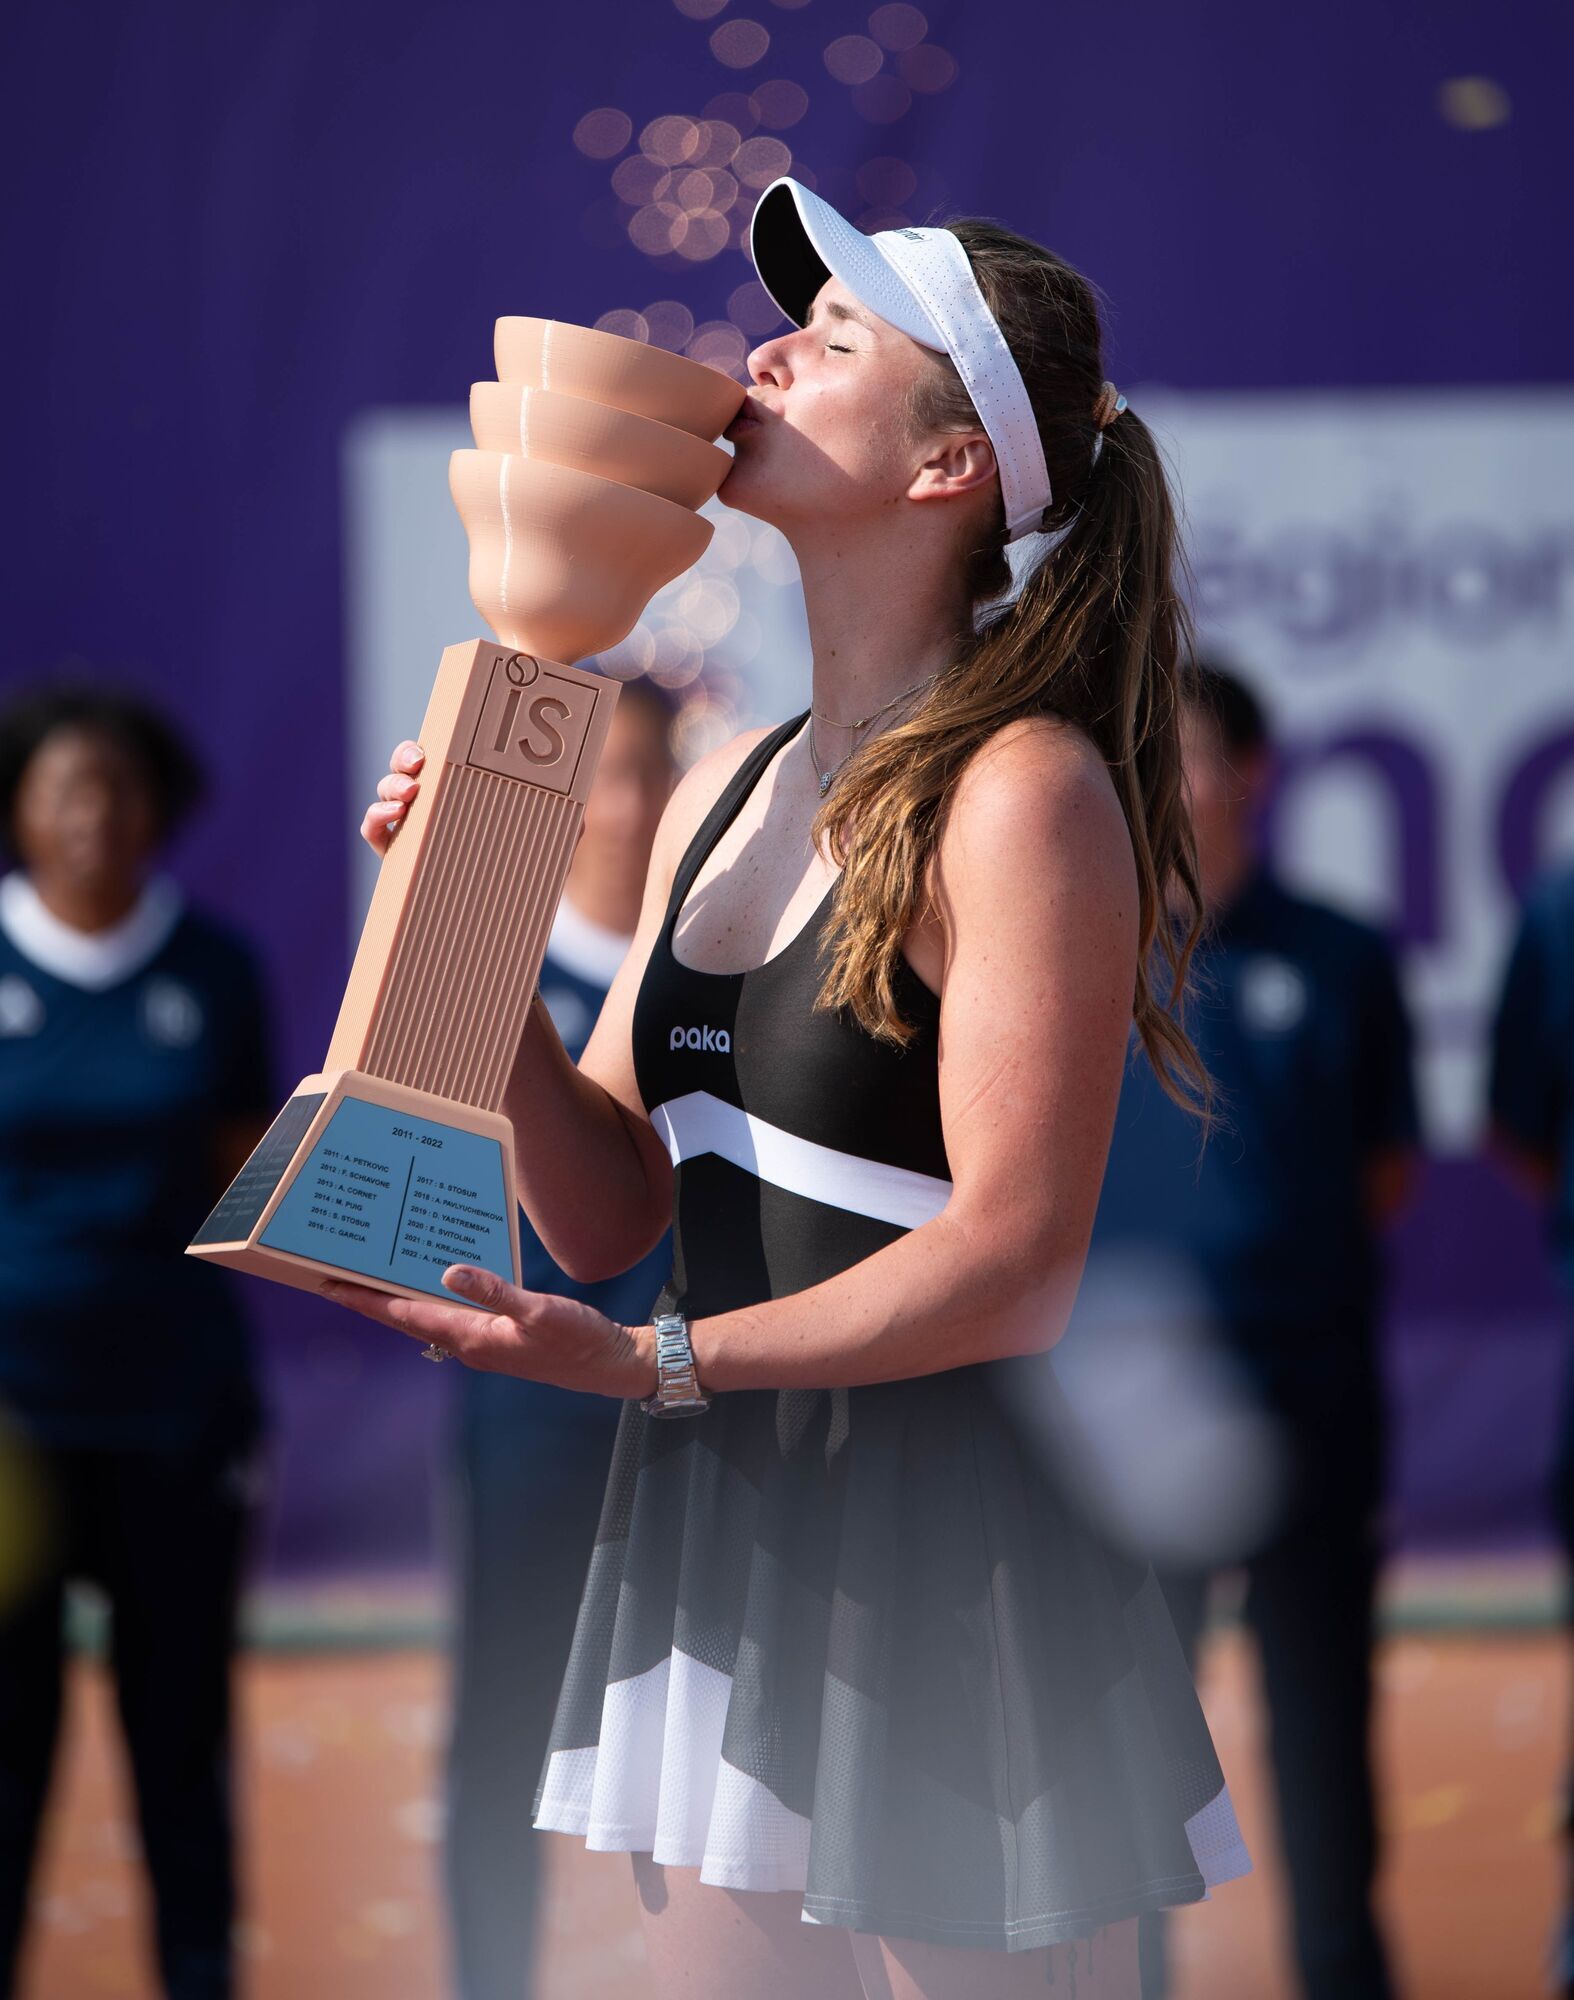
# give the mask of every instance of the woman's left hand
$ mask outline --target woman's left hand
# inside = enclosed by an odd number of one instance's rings
[[[425,1344],[434,1344],[471,1367],[627,1400],[655,1393],[656,1371],[650,1329],[621,1326],[582,1302],[522,1289],[481,1268],[457,1264],[444,1271],[442,1283],[468,1303],[447,1303],[434,1297],[408,1298],[342,1280],[325,1281],[319,1288],[323,1295]]]

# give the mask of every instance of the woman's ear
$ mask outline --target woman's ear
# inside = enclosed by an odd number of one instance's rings
[[[915,500],[954,499],[987,487],[998,477],[994,450],[987,436],[981,432],[944,433],[931,443],[910,484],[905,497]]]

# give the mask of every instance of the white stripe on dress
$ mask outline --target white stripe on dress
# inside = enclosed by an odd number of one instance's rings
[[[699,1868],[702,1883],[735,1890],[804,1890],[807,1880],[811,1822],[721,1755],[732,1677],[676,1649],[653,1668],[607,1684],[603,1700],[600,1744],[551,1753],[535,1827],[582,1836],[592,1851],[647,1852],[661,1865]],[[1208,1890],[1252,1870],[1229,1793],[1226,1787],[1184,1823],[1194,1860]]]
[[[674,1164],[709,1152],[783,1190],[832,1207],[912,1229],[940,1214],[953,1192],[950,1181],[845,1153],[799,1137],[704,1091],[694,1091],[659,1105],[650,1113],[651,1123],[666,1144]]]
[[[721,1750],[733,1678],[678,1650],[649,1670],[608,1684],[603,1701],[600,1746],[553,1752],[535,1822],[537,1828],[581,1835],[591,1850],[649,1852],[660,1865],[699,1868],[702,1882],[729,1889],[803,1891],[807,1882],[810,1822],[781,1803],[766,1787],[723,1759]]]

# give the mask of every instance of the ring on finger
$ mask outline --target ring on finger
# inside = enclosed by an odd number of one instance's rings
[[[441,1346],[437,1342],[433,1341],[420,1350],[421,1357],[435,1363],[440,1363],[449,1358],[449,1351]]]

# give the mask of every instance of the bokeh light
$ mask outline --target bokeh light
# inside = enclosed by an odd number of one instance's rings
[[[706,263],[731,246],[745,251],[750,220],[763,188],[788,173],[813,190],[817,179],[782,136],[807,117],[810,91],[789,76],[712,94],[697,116],[681,110],[649,118],[635,137],[634,121],[612,106],[588,111],[575,129],[575,144],[587,157],[608,160],[612,200],[606,201],[609,248],[624,240],[669,265]],[[622,679],[644,674],[680,695],[679,754],[688,762],[736,730],[741,673],[764,646],[765,596],[798,583],[797,560],[780,532],[721,507],[712,514],[713,540],[697,566],[653,599],[640,623],[600,664]],[[925,42],[929,22],[919,7],[892,0],[868,14],[869,33],[837,35],[824,50],[825,69],[850,90],[854,111],[873,123],[892,123],[911,107],[913,88],[941,89],[956,72],[949,54]],[[603,313],[597,328],[672,351],[747,382],[750,346],[784,326],[784,316],[753,275],[725,291],[725,317],[698,320],[684,301],[668,297]],[[919,178],[909,161],[889,152],[862,162],[855,179],[865,208],[858,225],[869,230],[906,225]],[[727,0],[674,0],[680,14],[709,24],[709,52],[727,69],[751,68],[769,53],[771,33],[759,20],[722,18]],[[804,0],[775,0],[790,11]],[[759,615],[747,608],[752,590]]]
[[[758,336],[769,333],[782,323],[784,315],[764,287],[756,280],[748,280],[738,286],[729,294],[727,305],[728,318],[744,332]]]
[[[705,141],[699,121],[680,115],[664,115],[649,122],[641,132],[640,143],[642,152],[668,166],[690,163]]]
[[[1241,1379],[1225,1336],[1184,1264],[1105,1254],[1090,1255],[1072,1326],[1050,1356],[1040,1354],[1001,1379],[1020,1436],[1055,1470],[1078,1507],[1114,1545],[1187,1570],[1236,1563],[1265,1545],[1278,1521],[1288,1470],[1285,1433]]]
[[[729,0],[673,0],[678,11],[692,20],[709,20],[724,10]]]
[[[628,680],[647,673],[655,660],[655,641],[649,628],[642,619],[624,639],[598,656],[597,664],[601,670],[620,680]]]
[[[600,107],[585,114],[574,127],[573,143],[580,152],[591,158],[605,159],[614,157],[626,148],[632,135],[632,121],[627,114],[613,107]]]
[[[757,86],[750,101],[756,122],[773,131],[788,129],[799,122],[807,112],[809,100],[807,92],[798,84],[788,79],[771,79]]]
[[[934,93],[947,88],[959,74],[956,60],[948,51],[935,44],[925,43],[905,51],[898,58],[897,71],[902,81],[915,91],[922,93]]]
[[[737,151],[742,138],[740,128],[731,121],[707,117],[701,124],[700,139],[690,163],[697,167],[711,169],[724,168],[729,165]]]
[[[720,211],[731,205],[737,194],[737,183],[732,175],[722,172],[714,173],[701,169],[692,169],[675,176],[670,196],[687,215],[693,216],[712,210]]]
[[[664,198],[671,185],[674,173],[648,154],[642,152],[630,155],[619,162],[611,177],[611,185],[620,200],[637,207]]]
[[[722,92],[709,100],[704,108],[704,119],[731,125],[741,136],[748,136],[760,121],[752,95],[737,91]]]
[[[686,586],[677,602],[677,612],[701,646],[707,648],[717,645],[736,623],[741,608],[737,587],[725,577],[710,575],[696,575]]]
[[[1447,80],[1440,87],[1438,95],[1439,109],[1444,120],[1460,129],[1476,131],[1492,129],[1507,123],[1511,115],[1511,104],[1507,91],[1495,80],[1481,76],[1465,76]]]
[[[674,755],[681,767],[687,768],[712,751],[721,748],[738,729],[737,711],[730,702],[720,701],[705,689],[696,686],[690,699],[685,700],[673,725],[671,735]]]
[[[752,533],[748,519],[733,513],[724,513],[715,522],[712,540],[702,560],[705,569],[731,572],[749,559],[752,543]]]
[[[704,666],[705,651],[701,643],[681,618],[671,616],[653,624],[654,658],[647,671],[651,679],[668,689],[686,687],[698,678]]]
[[[868,26],[871,37],[885,49],[895,51],[910,49],[923,41],[928,31],[928,21],[920,9],[901,0],[892,0],[891,4],[880,5],[869,17]]]
[[[758,617],[746,609],[740,612],[737,620],[727,638],[725,650],[726,658],[736,667],[747,666],[756,659],[764,644],[764,630]]]
[[[647,343],[650,337],[648,322],[643,315],[630,309],[621,308],[604,313],[594,323],[594,329]]]
[[[761,593],[774,602],[776,589],[796,582],[798,571],[790,548],[778,530],[731,511],[721,500],[708,502],[702,512],[713,528],[712,540],[694,567],[659,590],[630,634],[598,657],[599,668],[622,681],[644,675],[677,694],[680,704],[674,739],[680,762],[686,765],[736,732],[746,684],[743,673],[761,655],[774,614],[768,614]],[[714,334],[739,338],[728,322],[707,322],[694,329],[694,345]]]
[[[715,209],[706,209],[698,213],[683,215],[683,228],[676,233],[673,247],[682,258],[693,262],[708,261],[727,247],[730,233],[726,216]]]
[[[762,136],[745,141],[738,149],[733,161],[733,168],[738,180],[745,186],[760,190],[780,176],[792,172],[793,156],[789,147],[778,139]]]
[[[647,324],[649,341],[654,345],[680,352],[685,350],[696,329],[692,310],[680,301],[668,298],[657,301],[645,307],[643,316]]]
[[[687,231],[688,219],[673,201],[660,200],[639,209],[628,221],[628,235],[635,247],[652,256],[665,254],[676,249]]]
[[[758,522],[754,527],[751,543],[750,566],[763,581],[781,587],[787,587],[799,581],[799,571],[796,558],[784,536],[774,528]]]
[[[826,69],[836,80],[848,85],[864,83],[881,69],[884,59],[881,48],[867,36],[849,34],[835,39],[825,48],[823,57]]]
[[[730,68],[740,69],[752,66],[763,59],[770,46],[770,33],[760,22],[739,18],[722,24],[713,31],[710,38],[711,52],[717,61]]]
[[[748,344],[742,332],[728,320],[710,320],[699,325],[685,350],[690,358],[734,376],[742,375]]]

